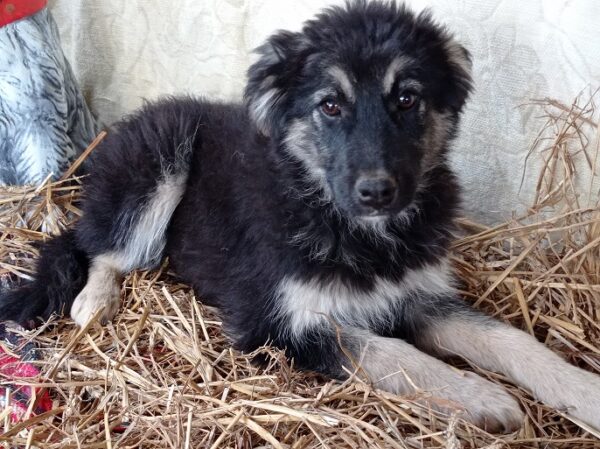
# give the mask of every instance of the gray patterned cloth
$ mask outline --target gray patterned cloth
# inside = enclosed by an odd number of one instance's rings
[[[62,51],[57,27],[48,9],[44,8],[38,13],[0,28],[0,185],[29,184],[39,183],[52,173],[57,178],[72,160],[92,141],[99,128],[88,108],[76,82],[70,66]]]

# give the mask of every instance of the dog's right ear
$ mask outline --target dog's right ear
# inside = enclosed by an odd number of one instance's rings
[[[279,31],[268,39],[266,43],[256,49],[255,53],[259,54],[259,59],[247,70],[248,81],[245,89],[244,98],[250,117],[255,123],[259,131],[266,136],[273,136],[279,125],[285,122],[285,106],[288,99],[287,93],[302,65],[302,61],[308,47],[301,34],[284,31]]]

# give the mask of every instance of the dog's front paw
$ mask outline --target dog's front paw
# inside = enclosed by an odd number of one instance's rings
[[[591,426],[600,432],[600,376],[569,365],[567,365],[567,369],[563,370],[561,378],[562,382],[548,382],[538,388],[539,391],[534,394],[544,402]],[[561,385],[557,388],[553,386]]]
[[[490,432],[497,433],[497,432],[508,433],[518,430],[523,424],[524,418],[524,413],[515,398],[502,387],[492,383],[472,373],[468,372],[465,376],[469,380],[468,397],[463,398],[462,402],[466,409],[466,419],[477,426],[485,429]]]
[[[459,416],[469,422],[492,433],[509,433],[517,430],[522,426],[524,419],[524,414],[516,400],[501,386],[494,384],[471,372],[465,372],[461,377],[460,381],[451,383],[444,389],[432,395],[442,397],[459,406],[462,411]],[[436,405],[433,397],[429,404],[446,413],[456,412],[457,407]]]
[[[70,312],[72,319],[81,327],[85,326],[97,313],[100,313],[99,318],[101,323],[103,324],[111,320],[116,314],[119,308],[120,302],[120,293],[118,284],[110,283],[100,286],[88,283],[75,299]]]

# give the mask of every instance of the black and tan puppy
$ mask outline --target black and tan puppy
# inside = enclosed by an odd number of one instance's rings
[[[411,394],[416,387],[431,393],[433,408],[452,403],[465,408],[465,418],[496,431],[519,428],[524,414],[510,393],[472,373],[460,373],[439,359],[457,354],[484,368],[503,373],[543,401],[600,428],[600,378],[566,363],[529,335],[472,310],[457,297],[447,253],[459,193],[446,154],[471,86],[469,53],[426,14],[416,16],[395,3],[357,1],[325,10],[298,33],[277,32],[258,50],[260,57],[250,69],[244,104],[217,104],[193,98],[168,99],[148,106],[116,125],[94,154],[91,173],[85,182],[84,214],[74,229],[50,242],[42,252],[36,281],[1,298],[0,318],[26,322],[65,310],[82,326],[101,308],[105,320],[113,317],[119,306],[119,275],[135,269],[153,267],[168,255],[173,269],[208,304],[219,308],[226,330],[240,350],[250,351],[268,342],[286,350],[297,366],[342,379],[356,361],[376,386],[400,394]]]

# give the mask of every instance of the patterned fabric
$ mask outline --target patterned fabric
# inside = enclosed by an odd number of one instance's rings
[[[88,145],[97,133],[98,128],[80,92],[69,64],[62,51],[57,26],[46,7],[38,13],[0,28],[0,184],[18,184],[39,183],[52,172],[56,178],[65,169],[69,162]]]
[[[52,409],[52,400],[47,390],[39,388],[33,388],[27,385],[11,384],[12,380],[40,377],[40,371],[36,364],[39,360],[39,352],[33,344],[19,334],[24,329],[13,323],[2,323],[0,325],[0,378],[2,382],[0,389],[0,408],[5,409],[11,406],[11,421],[16,422],[25,417],[30,405],[31,400],[35,398],[35,403],[31,410],[34,415],[41,414]]]

